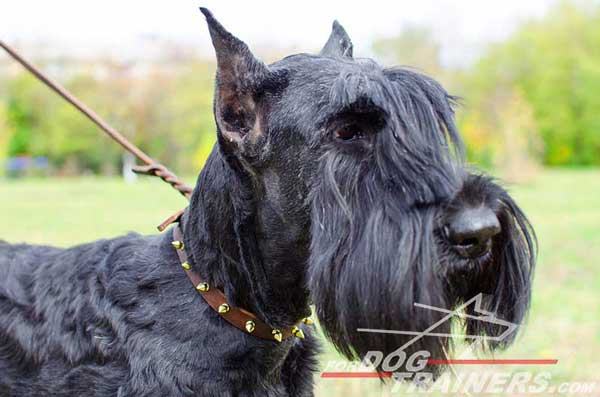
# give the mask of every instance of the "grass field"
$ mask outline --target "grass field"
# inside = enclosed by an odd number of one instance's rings
[[[524,331],[514,346],[509,351],[496,356],[500,358],[555,358],[559,360],[558,365],[527,369],[534,372],[551,371],[553,384],[569,381],[600,381],[600,170],[547,170],[539,173],[529,184],[509,188],[530,218],[538,234],[540,251],[531,313]],[[65,246],[133,231],[145,234],[154,233],[156,225],[173,212],[185,206],[186,200],[156,180],[144,180],[132,185],[113,179],[85,178],[86,179],[0,181],[0,220],[3,227],[0,238],[13,242],[24,241]],[[390,388],[382,388],[377,380],[349,380],[318,379],[317,395],[370,396],[390,395]],[[322,362],[340,359],[329,347],[323,356]],[[524,367],[510,367],[510,371],[521,371]],[[596,388],[594,395],[600,395],[600,383]],[[501,370],[493,367],[487,370]]]

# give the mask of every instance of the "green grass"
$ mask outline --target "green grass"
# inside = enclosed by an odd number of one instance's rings
[[[532,308],[526,327],[514,346],[497,357],[522,358],[559,358],[558,365],[542,368],[526,368],[535,371],[550,371],[553,375],[552,382],[600,380],[600,258],[600,170],[546,170],[541,172],[528,184],[508,187],[530,218],[538,234],[540,245],[540,254],[536,273]],[[185,199],[157,180],[142,180],[136,184],[128,185],[116,179],[92,178],[77,179],[6,181],[0,181],[0,218],[3,228],[0,237],[12,242],[23,241],[64,246],[134,231],[145,234],[154,233],[156,225],[172,213],[186,205]],[[376,380],[346,380],[318,379],[317,395],[377,396],[390,394],[389,388],[382,388]],[[329,346],[321,361],[341,360]],[[510,367],[516,371],[524,368]]]

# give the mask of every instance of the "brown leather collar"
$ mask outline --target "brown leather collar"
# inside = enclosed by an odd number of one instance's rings
[[[305,335],[301,329],[303,323],[308,325],[312,324],[311,318],[305,318],[293,327],[285,329],[279,329],[273,328],[259,319],[252,313],[247,311],[242,308],[236,307],[229,303],[224,293],[216,287],[210,285],[191,269],[185,249],[183,234],[179,225],[175,225],[173,232],[173,240],[172,245],[176,250],[182,267],[196,290],[203,298],[221,317],[232,325],[246,333],[262,339],[280,342],[293,336],[303,339]]]

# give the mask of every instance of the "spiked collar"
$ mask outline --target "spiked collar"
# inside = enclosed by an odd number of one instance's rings
[[[262,339],[280,342],[293,336],[302,339],[304,338],[304,334],[301,329],[302,323],[308,325],[312,324],[312,320],[308,317],[303,319],[295,325],[286,329],[280,329],[274,328],[259,319],[255,314],[229,303],[224,293],[214,286],[210,285],[195,272],[191,268],[185,249],[184,238],[182,231],[178,224],[175,224],[173,231],[173,238],[172,245],[175,249],[179,258],[182,268],[190,280],[195,289],[212,309],[216,311],[222,318],[243,332]],[[167,223],[177,222],[182,214],[178,213],[159,226],[159,231]]]

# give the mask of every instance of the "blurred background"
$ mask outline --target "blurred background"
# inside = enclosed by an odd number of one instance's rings
[[[62,0],[43,2],[23,0],[0,6],[0,37],[81,99],[145,151],[193,184],[215,141],[212,103],[214,68],[213,52],[198,5],[208,6],[228,29],[248,43],[256,54],[268,63],[293,52],[317,52],[327,39],[333,18],[340,20],[354,41],[355,57],[373,57],[387,65],[409,65],[440,80],[450,92],[463,98],[456,117],[472,164],[502,178],[530,217],[540,239],[540,257],[531,316],[516,346],[501,356],[513,358],[558,358],[559,365],[528,370],[551,372],[554,382],[600,380],[600,177],[600,4],[597,0],[535,0],[525,1],[375,0],[355,5],[340,1],[285,4],[281,2],[169,2],[107,0],[93,3]],[[184,205],[186,201],[157,180],[136,180],[126,170],[133,160],[84,117],[0,51],[0,219],[7,228],[0,238],[65,246],[131,231],[153,234],[155,225]],[[392,392],[375,381],[320,379],[317,395],[387,395]],[[328,348],[321,361],[340,359]]]

